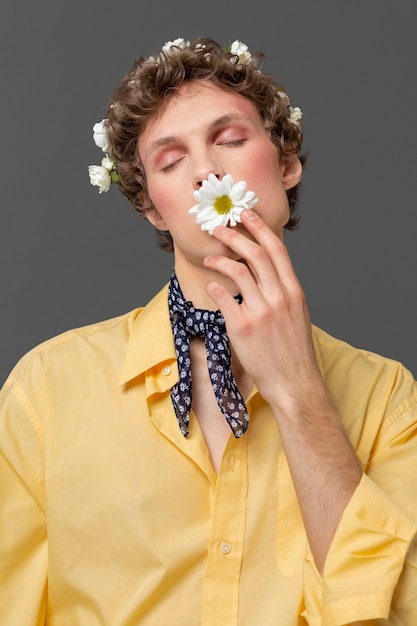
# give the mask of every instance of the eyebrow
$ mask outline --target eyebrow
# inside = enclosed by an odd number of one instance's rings
[[[232,123],[242,121],[252,121],[246,115],[240,114],[227,114],[218,118],[211,122],[207,128],[208,132],[212,132],[220,128]],[[146,152],[146,157],[150,157],[155,151],[165,146],[175,143],[178,139],[178,137],[173,135],[169,135],[160,138],[151,143]]]

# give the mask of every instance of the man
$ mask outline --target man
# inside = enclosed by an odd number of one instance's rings
[[[95,129],[107,157],[90,171],[92,181],[105,191],[115,181],[131,202],[158,230],[162,247],[174,251],[174,270],[169,283],[144,309],[54,338],[29,353],[13,371],[2,393],[1,449],[4,492],[2,522],[2,571],[9,574],[4,586],[5,624],[92,625],[272,625],[412,624],[417,617],[416,567],[417,491],[413,474],[417,461],[417,386],[411,375],[400,364],[352,348],[311,325],[303,292],[283,242],[285,227],[294,227],[297,195],[302,173],[300,110],[293,109],[281,85],[259,71],[259,60],[237,41],[226,51],[210,39],[169,42],[158,56],[139,60],[114,94],[104,123]]]

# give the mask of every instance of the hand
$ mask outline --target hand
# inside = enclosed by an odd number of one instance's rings
[[[240,306],[223,285],[214,282],[208,283],[207,292],[224,316],[231,344],[243,368],[251,376],[265,400],[274,408],[288,411],[293,402],[302,397],[305,402],[308,389],[324,384],[317,363],[312,340],[310,320],[303,291],[295,273],[285,245],[255,212],[247,210],[241,213],[242,222],[253,240],[234,229],[219,227],[214,230],[214,236],[237,254],[245,263],[221,256],[205,258],[205,266],[234,281],[244,300]]]
[[[334,533],[346,505],[361,479],[362,471],[345,431],[340,417],[319,370],[312,339],[310,320],[303,291],[296,276],[285,245],[252,210],[241,213],[243,223],[253,240],[234,229],[219,227],[214,230],[214,236],[237,254],[245,263],[221,256],[205,258],[205,266],[223,275],[235,283],[243,298],[242,305],[238,304],[225,286],[215,282],[207,284],[207,293],[223,313],[232,346],[245,371],[251,376],[263,397],[270,406],[276,417],[299,503],[311,549],[318,567],[321,572]]]

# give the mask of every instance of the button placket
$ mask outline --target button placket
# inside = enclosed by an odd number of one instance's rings
[[[237,619],[239,607],[239,583],[242,564],[246,522],[246,502],[248,485],[247,466],[247,435],[237,439],[230,437],[226,446],[222,463],[218,473],[216,487],[214,495],[212,524],[206,575],[203,623],[237,624]],[[219,621],[219,607],[221,607],[221,616]]]

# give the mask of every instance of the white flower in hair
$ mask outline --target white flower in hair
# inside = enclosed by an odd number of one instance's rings
[[[201,230],[206,231],[212,236],[215,227],[221,225],[226,227],[229,223],[232,227],[241,222],[240,216],[241,210],[252,208],[258,201],[258,199],[253,191],[246,191],[246,181],[241,181],[234,183],[231,174],[226,174],[220,181],[214,174],[210,173],[207,180],[204,180],[200,189],[195,191],[193,195],[199,203],[190,209],[189,213],[195,216],[196,223],[201,225]]]
[[[187,47],[191,44],[188,40],[187,43],[184,39],[184,38],[178,38],[174,40],[166,42],[162,47],[162,52],[170,54],[170,53],[175,52],[177,48],[181,48],[182,49]]]
[[[110,173],[113,169],[115,165],[114,161],[107,156],[103,158],[101,162],[102,167],[103,167]]]
[[[108,142],[107,133],[105,125],[106,123],[106,119],[104,119],[93,125],[93,138],[96,145],[101,148],[103,152],[108,152]]]
[[[244,64],[248,62],[251,58],[251,54],[249,50],[247,45],[240,41],[236,39],[230,46],[230,52],[238,56],[238,63]]]
[[[152,64],[156,64],[158,65],[161,61],[161,53],[165,53],[165,54],[170,55],[175,55],[178,51],[178,49],[183,49],[189,46],[190,42],[185,40],[184,38],[178,38],[172,41],[167,41],[162,47],[160,55],[159,53],[156,57],[152,55],[147,58],[145,62]]]
[[[299,107],[295,107],[289,106],[288,110],[289,112],[289,120],[295,124],[299,124],[301,123],[302,115],[303,115],[301,110]]]
[[[111,180],[111,176],[107,168],[102,166],[94,165],[90,165],[88,168],[91,185],[99,187],[99,193],[107,192],[110,188],[112,182]]]
[[[88,166],[90,182],[93,186],[99,186],[99,193],[107,192],[112,184],[115,184],[119,182],[119,178],[116,167],[116,162],[108,156],[108,139],[106,127],[106,118],[93,125],[93,137],[95,144],[105,152],[106,152],[106,156],[101,161],[101,165],[92,165]]]
[[[278,90],[278,92],[277,92],[280,98],[284,100],[288,107],[290,103],[290,101],[288,95],[283,91]]]

